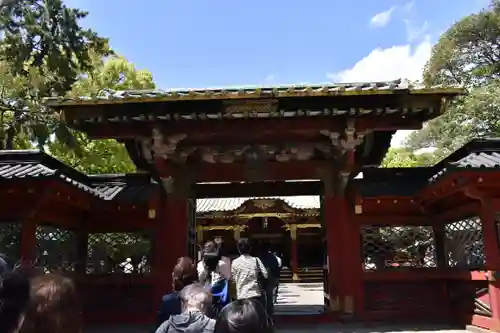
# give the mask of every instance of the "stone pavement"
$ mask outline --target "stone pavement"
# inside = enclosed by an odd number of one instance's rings
[[[323,311],[324,307],[323,290],[323,283],[286,283],[281,285],[280,285],[277,302],[275,305],[275,313],[278,315],[299,315],[316,314]]]

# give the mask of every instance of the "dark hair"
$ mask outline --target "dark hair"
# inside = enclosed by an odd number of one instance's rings
[[[212,241],[208,241],[204,246],[203,253],[203,261],[206,267],[211,271],[215,271],[215,270],[218,265],[220,258],[221,257],[217,247],[216,243]]]
[[[263,305],[258,301],[250,299],[235,300],[222,309],[217,318],[214,330],[214,333],[270,333],[274,331],[274,327],[271,319],[268,315]]]
[[[197,272],[196,267],[193,261],[190,257],[180,257],[178,260],[176,265],[173,270],[172,275],[172,282],[174,291],[178,291],[182,290],[185,286],[189,285],[198,281],[198,276]]]
[[[23,326],[21,332],[25,333],[79,333],[82,329],[81,306],[74,283],[70,278],[60,275],[51,273],[39,275],[33,278],[31,282],[31,299]]]
[[[0,277],[0,332],[5,332],[10,333],[15,331],[20,327],[22,318],[26,311],[30,298],[30,284],[29,280],[25,275],[18,272],[8,272]]]
[[[214,240],[214,241],[218,249],[219,254],[222,258],[222,256],[227,256],[227,252],[225,247],[223,238],[221,237],[219,237]]]
[[[250,254],[251,247],[248,239],[246,238],[242,238],[238,240],[237,244],[237,248],[240,254]]]

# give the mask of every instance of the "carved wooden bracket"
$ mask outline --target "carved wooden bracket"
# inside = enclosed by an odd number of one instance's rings
[[[160,157],[166,159],[173,156],[176,152],[176,149],[179,142],[186,138],[187,135],[184,133],[180,133],[166,137],[163,134],[157,127],[152,130],[152,151],[155,157]]]
[[[345,151],[355,151],[356,149],[363,141],[365,133],[363,132],[358,132],[356,129],[355,124],[355,120],[351,119],[349,119],[347,123],[347,126],[345,130],[345,138],[340,140],[340,145],[345,153]]]

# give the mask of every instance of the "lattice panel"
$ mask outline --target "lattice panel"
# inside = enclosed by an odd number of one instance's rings
[[[404,267],[419,268],[423,268],[436,267],[436,256],[434,235],[431,227],[417,226],[367,226],[362,228],[364,266],[365,270],[372,270],[388,268],[400,268]]]
[[[151,235],[148,233],[138,233],[97,233],[89,234],[88,247],[87,273],[100,274],[118,273],[132,274],[130,273],[138,274],[149,273],[151,270]]]
[[[37,266],[41,268],[46,272],[71,272],[75,270],[75,265],[77,258],[77,243],[75,234],[71,231],[50,226],[38,226],[35,233],[37,241]]]
[[[447,257],[448,266],[452,267],[474,269],[480,269],[484,267],[485,263],[484,245],[482,225],[480,219],[477,217],[473,217],[447,224],[445,227],[445,253]]]
[[[0,223],[0,253],[4,254],[11,262],[12,264],[17,263],[20,259],[21,228],[21,224],[17,223]]]

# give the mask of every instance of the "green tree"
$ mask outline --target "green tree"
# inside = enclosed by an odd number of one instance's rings
[[[495,80],[483,86],[472,89],[470,93],[454,103],[446,114],[428,123],[422,130],[412,133],[407,140],[406,146],[411,149],[418,149],[426,147],[434,147],[442,154],[448,154],[457,149],[467,142],[474,138],[496,137],[500,136],[500,80]]]
[[[446,32],[442,34],[437,44],[433,46],[431,57],[424,70],[424,80],[428,85],[445,84],[458,84],[468,86],[482,85],[500,77],[500,0],[493,0],[489,7],[463,18],[450,27]]]
[[[422,130],[412,133],[407,140],[405,146],[412,150],[428,147],[434,147],[442,154],[448,154],[474,137],[500,136],[498,124],[500,75],[500,0],[493,0],[489,7],[465,17],[458,21],[445,32],[433,48],[431,57],[424,70],[424,80],[427,85],[441,85],[460,84],[469,89],[469,95],[461,97],[452,102],[447,113],[427,123]]]
[[[89,140],[85,134],[76,132],[72,134],[78,142],[77,149],[69,149],[64,142],[57,140],[49,144],[49,151],[57,158],[83,172],[91,174],[106,173],[129,173],[135,171],[135,167],[131,161],[124,146],[115,140]],[[97,63],[92,71],[85,75],[78,81],[74,85],[70,95],[77,96],[97,96],[111,90],[142,89],[155,89],[152,75],[149,71],[138,70],[129,62],[125,58],[113,56],[105,61],[95,58]]]
[[[390,148],[381,164],[381,167],[390,168],[418,167],[427,166],[433,165],[436,161],[436,157],[431,153],[426,153],[416,154],[409,150],[404,148]]]
[[[46,143],[51,134],[55,134],[68,145],[77,144],[69,131],[59,120],[57,115],[44,107],[41,101],[44,97],[66,94],[78,78],[80,73],[92,70],[91,52],[106,55],[111,53],[106,41],[91,30],[82,28],[78,22],[88,14],[79,10],[66,7],[61,0],[21,0],[0,9],[0,31],[2,35],[0,42],[0,57],[3,79],[17,84],[11,87],[4,87],[0,101],[0,108],[4,113],[1,125],[1,148],[13,149],[16,135],[26,137],[41,147]]]

